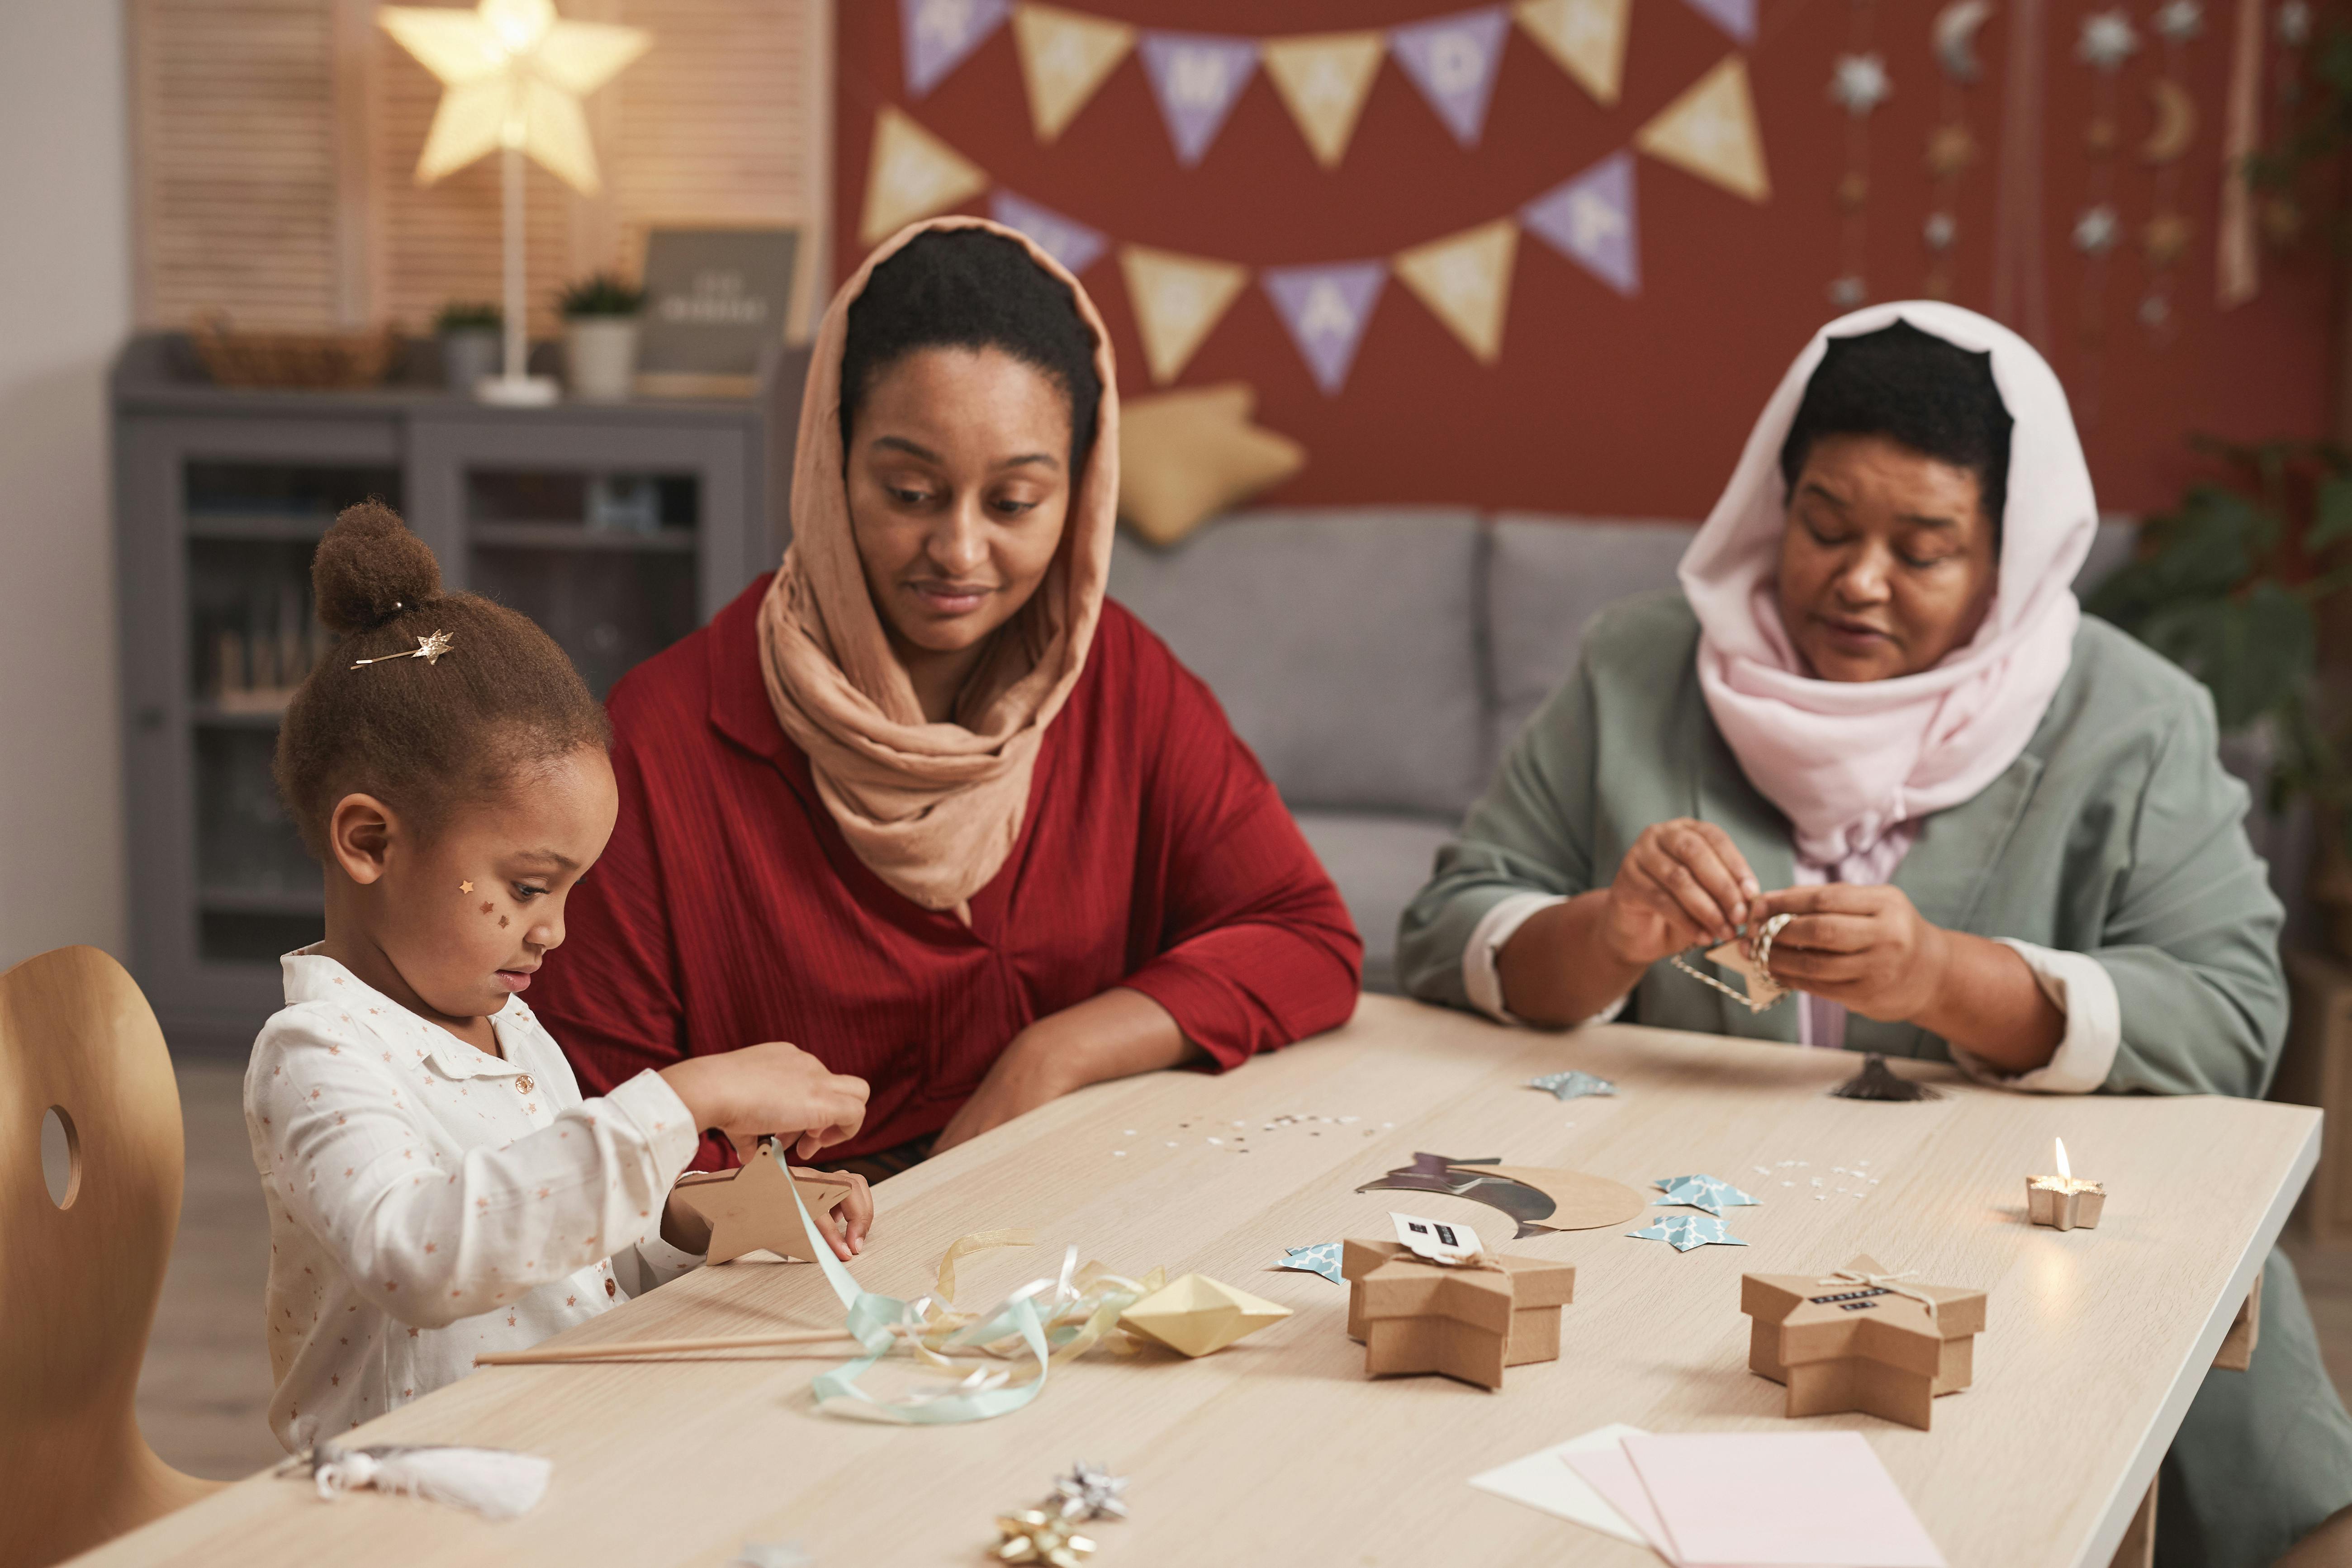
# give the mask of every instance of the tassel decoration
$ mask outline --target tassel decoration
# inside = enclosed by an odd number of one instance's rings
[[[320,1497],[331,1500],[337,1492],[362,1489],[414,1497],[473,1511],[490,1521],[514,1518],[532,1509],[545,1494],[552,1467],[546,1458],[502,1450],[453,1446],[375,1446],[350,1448],[321,1441],[313,1447],[308,1460]]]

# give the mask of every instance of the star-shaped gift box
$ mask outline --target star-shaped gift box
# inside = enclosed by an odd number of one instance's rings
[[[1559,1308],[1573,1300],[1575,1267],[1540,1259],[1492,1256],[1488,1267],[1444,1266],[1423,1261],[1397,1242],[1348,1240],[1343,1250],[1342,1275],[1350,1284],[1348,1333],[1367,1345],[1367,1373],[1373,1376],[1435,1373],[1491,1389],[1500,1388],[1506,1366],[1558,1359],[1559,1349]]]
[[[1857,1410],[1924,1430],[1930,1428],[1933,1398],[1968,1387],[1972,1380],[1974,1336],[1986,1325],[1985,1291],[1913,1283],[1906,1275],[1893,1275],[1871,1257],[1856,1256],[1842,1270],[1814,1275],[1743,1275],[1741,1310],[1751,1318],[1750,1371],[1786,1385],[1785,1415],[1791,1418]]]

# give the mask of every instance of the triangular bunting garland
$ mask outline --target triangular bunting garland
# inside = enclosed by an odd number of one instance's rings
[[[1492,364],[1498,355],[1519,226],[1514,218],[1507,217],[1402,252],[1392,259],[1396,273],[1480,362]]]
[[[1151,377],[1157,384],[1175,380],[1248,279],[1248,269],[1236,264],[1161,251],[1139,246],[1125,246],[1120,248],[1121,268]]]
[[[1517,21],[1578,84],[1601,104],[1614,105],[1618,99],[1632,0],[1522,0],[1513,8]]]
[[[1343,158],[1386,47],[1384,36],[1375,30],[1268,39],[1262,47],[1264,67],[1318,160],[1327,168],[1337,167]]]
[[[1642,151],[1753,202],[1763,203],[1769,198],[1769,182],[1745,64],[1740,56],[1729,56],[1639,130],[1633,142]]]
[[[1390,50],[1457,140],[1465,148],[1477,144],[1490,101],[1508,21],[1500,5],[1463,12],[1390,30]]]
[[[1013,27],[1035,135],[1041,142],[1053,142],[1134,47],[1137,30],[1130,26],[1044,5],[1027,4],[1014,7]]]
[[[1108,242],[1103,233],[1006,190],[998,189],[991,195],[990,215],[993,220],[1024,235],[1074,276],[1083,273],[1104,251]]]
[[[1258,45],[1250,38],[1153,31],[1142,35],[1139,53],[1181,164],[1197,166],[1223,123],[1258,63]]]
[[[1621,151],[1564,183],[1521,209],[1523,225],[1627,297],[1639,292],[1639,258],[1632,154]]]
[[[887,105],[877,110],[859,231],[860,244],[871,246],[915,221],[946,210],[986,189],[990,182],[984,172],[896,109]]]
[[[900,0],[900,19],[907,92],[910,98],[921,98],[1000,27],[1010,13],[1009,0]]]
[[[1742,44],[1753,43],[1756,32],[1756,0],[1686,0],[1691,6]]]
[[[1341,390],[1387,276],[1386,264],[1377,261],[1266,268],[1261,273],[1264,287],[1323,393],[1334,396]]]

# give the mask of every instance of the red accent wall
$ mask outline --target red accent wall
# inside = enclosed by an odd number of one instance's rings
[[[1759,36],[1748,52],[1774,193],[1760,207],[1647,156],[1636,155],[1643,293],[1625,300],[1531,234],[1522,234],[1499,363],[1481,366],[1405,287],[1390,279],[1340,395],[1322,395],[1259,287],[1245,289],[1183,372],[1183,385],[1244,378],[1260,390],[1259,421],[1306,443],[1310,466],[1267,500],[1297,503],[1447,502],[1622,516],[1698,517],[1711,505],[1764,398],[1813,328],[1834,315],[1825,287],[1842,268],[1835,186],[1845,167],[1848,119],[1826,97],[1832,59],[1848,46],[1849,6],[1835,0],[1763,0]],[[1259,266],[1376,257],[1501,216],[1604,156],[1737,44],[1681,0],[1635,0],[1620,103],[1600,107],[1516,26],[1507,39],[1481,144],[1461,149],[1393,61],[1383,62],[1343,164],[1322,170],[1261,70],[1198,168],[1178,164],[1139,58],[1128,58],[1052,147],[1034,140],[1009,26],[917,103],[904,94],[897,4],[852,0],[839,7],[835,278],[851,270],[876,108],[894,102],[1006,186],[1123,240]],[[2103,508],[2138,511],[2165,507],[2198,465],[2183,440],[2192,431],[2250,438],[2322,434],[2329,399],[2329,260],[2323,240],[2264,258],[2261,298],[2225,314],[2211,302],[2231,5],[2214,5],[2187,58],[2201,123],[2178,178],[2196,233],[2173,289],[2177,323],[2168,346],[2154,347],[2135,315],[2147,274],[2136,239],[2152,207],[2152,177],[2136,155],[2153,121],[2146,88],[2161,70],[2144,7],[2130,7],[2147,42],[2120,77],[2116,191],[2126,238],[2109,259],[2097,416],[2084,431]],[[1928,268],[1920,232],[1932,193],[1922,153],[1944,87],[1928,47],[1931,0],[1880,0],[1873,47],[1885,55],[1895,90],[1872,119],[1867,272],[1874,300],[1914,295]],[[2083,261],[2068,237],[2085,190],[2089,71],[2073,55],[2084,0],[2049,0],[2044,238],[2054,365],[2079,398],[2084,384]],[[1391,25],[1458,8],[1445,0],[1086,0],[1080,8],[1146,26],[1258,36]],[[1979,35],[1987,74],[1968,98],[1981,155],[1960,188],[1956,302],[1989,310],[2007,5]],[[1083,276],[1113,331],[1126,395],[1150,391],[1114,252]]]

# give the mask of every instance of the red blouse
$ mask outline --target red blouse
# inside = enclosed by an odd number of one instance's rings
[[[971,900],[971,927],[919,907],[882,882],[851,852],[816,792],[806,756],[782,734],[763,686],[755,637],[763,578],[701,629],[631,672],[610,695],[620,816],[607,852],[568,899],[566,941],[547,957],[528,998],[572,1061],[585,1092],[600,1095],[645,1068],[768,1040],[790,1041],[873,1087],[866,1124],[838,1156],[884,1150],[943,1127],[1022,1027],[1119,985],[1159,1001],[1221,1069],[1344,1022],[1359,986],[1362,946],[1338,893],[1212,695],[1129,612],[1108,602],[1083,676],[1043,739],[1020,838],[1003,868]],[[708,1138],[696,1163],[731,1163],[719,1139]]]

